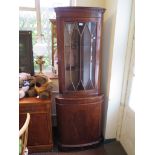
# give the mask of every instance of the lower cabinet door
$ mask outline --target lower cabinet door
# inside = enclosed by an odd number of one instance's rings
[[[56,105],[57,113],[59,136],[59,140],[60,146],[65,147],[76,147],[85,146],[97,143],[101,140],[102,135],[101,114],[101,110],[102,102],[86,103],[80,103],[79,100],[77,105],[75,99],[74,104],[66,104],[65,100],[65,104],[61,103],[57,103]]]

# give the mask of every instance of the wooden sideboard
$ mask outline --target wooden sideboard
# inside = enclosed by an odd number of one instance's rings
[[[53,146],[52,132],[52,128],[51,111],[52,110],[51,105],[51,99],[39,99],[32,97],[28,97],[30,98],[24,98],[19,100],[19,127],[20,129],[23,125],[26,119],[26,113],[30,113],[30,121],[28,133],[28,142],[27,146],[28,146],[29,153],[51,151]]]

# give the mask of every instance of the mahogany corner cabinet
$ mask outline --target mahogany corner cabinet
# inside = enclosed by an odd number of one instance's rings
[[[103,138],[102,132],[103,128],[103,118],[104,100],[104,96],[101,92],[100,87],[100,69],[101,61],[100,63],[101,52],[100,48],[101,44],[101,32],[103,20],[103,14],[106,10],[104,8],[88,7],[55,7],[56,16],[57,32],[58,64],[59,86],[60,95],[56,97],[57,122],[58,126],[59,140],[59,147],[63,149],[68,148],[75,148],[89,146],[94,144],[98,144]]]

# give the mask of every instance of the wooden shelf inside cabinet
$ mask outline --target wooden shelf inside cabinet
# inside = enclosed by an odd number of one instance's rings
[[[38,99],[34,97],[30,97],[28,98],[24,98],[19,100],[19,125],[20,129],[21,127],[24,123],[26,116],[27,113],[30,113],[30,117],[31,117],[29,126],[28,137],[28,144],[27,144],[29,152],[31,153],[36,152],[40,152],[51,151],[53,147],[52,131],[51,110],[51,99]]]

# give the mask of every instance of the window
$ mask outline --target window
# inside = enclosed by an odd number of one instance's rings
[[[44,72],[51,72],[52,70],[52,60],[51,55],[52,57],[51,44],[51,24],[49,19],[54,19],[55,17],[54,7],[63,6],[68,6],[72,3],[71,2],[70,0],[20,0],[19,3],[19,30],[27,30],[32,31],[32,45],[34,45],[37,41],[39,35],[43,34],[44,36],[45,42],[47,43],[48,47],[48,53],[45,57]],[[37,71],[38,73],[39,69],[38,65],[37,65],[34,60],[34,69],[36,73]],[[35,61],[35,57],[34,55],[34,59]]]
[[[19,6],[22,7],[35,8],[35,0],[20,0],[19,2]]]

